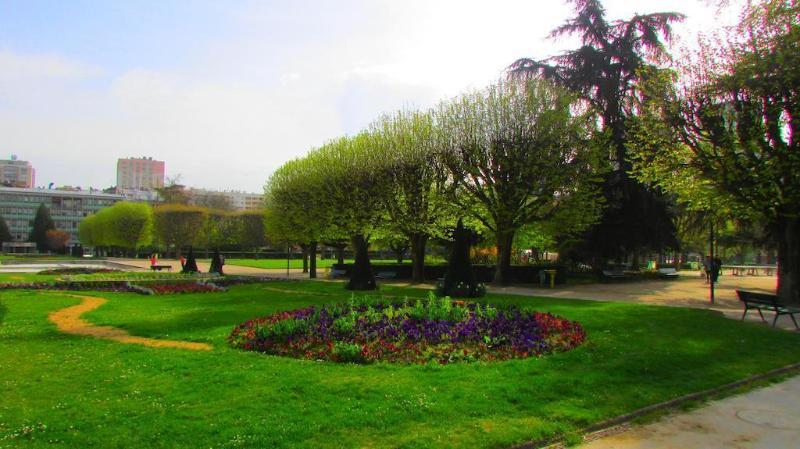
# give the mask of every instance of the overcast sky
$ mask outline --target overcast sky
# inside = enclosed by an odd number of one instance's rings
[[[35,165],[37,185],[76,185],[102,188],[114,185],[117,157],[150,156],[166,162],[167,177],[181,176],[181,182],[190,186],[260,192],[273,169],[334,137],[359,131],[383,112],[405,107],[426,107],[471,88],[480,88],[499,78],[507,66],[519,57],[545,58],[575,45],[571,42],[546,40],[549,31],[571,16],[571,7],[558,0],[348,0],[224,1],[184,0],[66,1],[0,0],[0,159],[14,155]],[[690,16],[677,32],[691,43],[693,29],[710,30],[735,19],[734,14],[721,14],[701,0],[606,0],[609,19],[622,18],[637,12],[678,11]]]

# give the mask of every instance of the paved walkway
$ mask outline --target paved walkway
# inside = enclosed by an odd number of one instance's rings
[[[800,446],[800,375],[778,384],[733,397],[713,402],[706,406],[691,412],[669,415],[652,424],[641,426],[582,445],[580,449],[715,449],[719,448],[796,449]]]
[[[249,267],[230,265],[226,264],[223,268],[225,274],[237,275],[268,276],[286,278],[286,269],[264,269]],[[108,260],[144,270],[150,270],[150,261],[146,259],[108,258]],[[172,272],[178,272],[181,270],[180,261],[173,259],[158,259],[158,265],[166,265],[172,267]],[[304,279],[308,277],[308,274],[303,274],[301,269],[291,269],[289,273],[289,278],[296,279]],[[198,269],[202,272],[208,272],[210,266],[210,262],[197,261]],[[324,270],[318,270],[319,275],[323,276]]]

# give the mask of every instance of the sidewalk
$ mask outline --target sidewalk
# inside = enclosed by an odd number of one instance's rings
[[[715,449],[719,448],[790,449],[800,448],[800,375],[780,383],[733,397],[712,402],[708,405],[691,412],[669,415],[652,424],[640,426],[581,445],[579,449]]]
[[[225,274],[236,275],[263,276],[286,279],[287,275],[286,269],[264,269],[231,265],[224,265],[223,270]],[[146,259],[108,258],[108,260],[144,270],[150,270],[150,261]],[[180,272],[181,268],[180,261],[173,259],[158,259],[158,265],[172,266],[172,272]],[[302,273],[302,269],[291,269],[289,272],[289,278],[294,279],[305,279],[309,275]],[[198,269],[202,272],[208,272],[210,267],[210,263],[202,261],[197,261]]]

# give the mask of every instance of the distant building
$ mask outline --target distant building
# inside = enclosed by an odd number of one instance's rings
[[[150,157],[148,158],[136,158],[118,159],[117,166],[117,182],[116,186],[119,191],[130,190],[150,190],[164,187],[165,165],[163,161],[154,160]]]
[[[87,216],[124,199],[122,195],[108,194],[96,190],[82,191],[74,191],[43,189],[14,188],[0,187],[0,213],[8,225],[13,240],[12,247],[14,242],[23,242],[28,239],[36,212],[40,204],[44,204],[48,208],[57,228],[70,234],[70,245],[79,243],[78,230],[80,222]]]
[[[116,193],[123,196],[127,201],[140,202],[144,202],[152,204],[156,204],[160,201],[160,197],[157,191],[150,189],[121,189],[117,188]]]
[[[35,171],[29,162],[18,160],[16,156],[12,155],[10,160],[0,160],[0,185],[8,187],[27,188],[33,188],[35,185]]]
[[[217,198],[224,197],[232,210],[242,211],[247,210],[256,210],[264,208],[264,194],[250,193],[238,191],[219,191],[213,190],[192,188],[189,191],[193,204],[205,206],[213,206]]]

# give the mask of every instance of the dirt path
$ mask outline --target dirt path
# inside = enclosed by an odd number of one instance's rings
[[[49,320],[55,324],[59,331],[70,334],[86,336],[115,341],[127,344],[136,344],[158,348],[176,348],[194,350],[211,350],[213,346],[203,343],[169,340],[161,340],[131,335],[125,330],[109,326],[96,326],[80,318],[82,314],[96,309],[106,303],[107,299],[86,296],[68,295],[68,296],[81,299],[81,303],[49,314]]]

